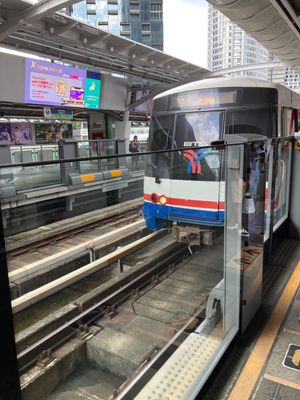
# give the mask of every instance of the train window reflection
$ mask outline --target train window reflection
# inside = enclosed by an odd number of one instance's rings
[[[175,148],[209,145],[213,141],[219,140],[222,135],[222,129],[224,112],[218,111],[213,111],[211,112],[202,112],[182,114],[177,117],[175,137]]]
[[[155,151],[165,149],[170,149],[172,144],[172,136],[174,120],[174,115],[153,115],[151,123],[151,127],[150,138],[151,138],[150,145],[150,151]]]
[[[249,133],[259,134],[271,137],[276,135],[276,111],[272,108],[262,108],[258,109],[254,109],[227,111],[227,124],[226,133],[232,134]]]
[[[150,151],[166,150],[171,149],[172,145],[172,140],[174,119],[174,115],[153,115],[150,136],[150,141],[149,146]],[[158,154],[152,154],[148,159],[146,170],[146,176],[149,176],[161,178],[169,178],[170,160],[170,153],[160,153]]]

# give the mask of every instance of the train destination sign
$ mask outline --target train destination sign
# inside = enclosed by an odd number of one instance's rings
[[[24,99],[26,103],[30,103],[55,106],[78,107],[95,109],[99,108],[100,102],[101,83],[100,74],[81,69],[33,59],[25,59],[25,94]]]
[[[184,92],[172,95],[170,101],[170,110],[186,109],[191,108],[206,108],[224,105],[227,104],[232,104],[235,102],[236,92],[231,89],[220,91],[216,89],[197,90]]]

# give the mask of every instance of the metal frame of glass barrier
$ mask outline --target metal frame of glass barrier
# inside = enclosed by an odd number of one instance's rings
[[[267,200],[266,204],[267,210],[267,216],[265,228],[265,235],[264,240],[268,247],[267,253],[270,257],[272,251],[274,235],[284,225],[288,218],[290,197],[290,191],[292,175],[292,162],[294,137],[285,137],[281,138],[276,138],[268,140],[267,149],[267,161],[266,168],[268,168],[266,180],[266,196]],[[288,152],[288,158],[287,163],[279,156],[282,154]],[[284,183],[282,193],[278,181],[285,182]],[[275,212],[281,212],[280,218],[276,220]],[[279,162],[281,165],[285,164],[283,169],[278,167]],[[278,151],[278,146],[280,146],[281,152]],[[277,189],[276,186],[276,178],[277,180]]]
[[[21,400],[21,394],[18,365],[17,360],[16,350],[14,329],[11,303],[10,288],[8,276],[8,271],[4,235],[2,220],[2,213],[0,213],[0,266],[1,264],[0,273],[0,398],[7,400]]]
[[[240,270],[236,268],[236,265],[231,263],[234,255],[239,254],[240,240],[230,238],[231,233],[226,228],[226,249],[234,253],[226,252],[225,257],[224,269],[225,274],[229,274],[224,281],[224,286],[228,294],[224,299],[225,308],[232,311],[233,307],[237,316],[236,308],[239,304],[240,297],[235,295],[240,292],[239,282]],[[55,331],[18,355],[19,362],[24,365],[30,362],[32,355],[34,359],[44,349],[50,347],[56,335],[61,337],[75,334],[79,323],[83,320],[90,321],[96,317],[91,315],[95,309],[99,307],[110,299],[106,299],[96,304],[79,316],[73,319],[59,328]],[[238,322],[236,325],[236,317],[234,318],[228,314],[224,320],[224,328],[227,333],[226,340],[222,344],[218,357],[207,371],[207,375],[221,356],[238,330]],[[128,153],[123,155],[104,157],[91,157],[79,159],[77,158],[64,160],[50,161],[38,164],[48,165],[70,162],[75,162],[93,159],[98,160],[108,158],[112,158],[129,157]],[[236,170],[241,178],[241,166],[244,162],[242,154],[238,157],[240,165],[237,167],[232,164],[227,164],[227,180],[235,180]],[[237,143],[233,145],[215,146],[216,148],[225,149],[227,162],[232,159],[232,153],[236,148],[242,149],[246,145]],[[6,301],[5,305],[11,318],[11,313],[8,294],[9,288],[7,277],[2,281],[6,288],[3,292]],[[13,332],[7,332],[6,340],[10,338],[10,344],[14,343]],[[239,219],[237,230],[234,234],[240,238],[239,230],[242,228],[242,221]],[[144,155],[162,153],[166,151],[159,152],[153,152],[143,153]],[[25,164],[21,164],[21,166],[27,166],[36,165],[36,163],[29,163]],[[9,165],[0,165],[0,169],[10,167]],[[187,150],[185,149],[170,150],[169,152],[173,152],[181,150]],[[238,186],[241,191],[241,182],[238,181]],[[1,256],[5,257],[5,249],[3,246],[4,251]],[[3,238],[3,227],[0,226],[2,234]],[[230,212],[226,211],[227,217]],[[229,187],[227,185],[227,193]],[[7,273],[7,269],[3,273]],[[199,384],[195,390],[199,388]]]

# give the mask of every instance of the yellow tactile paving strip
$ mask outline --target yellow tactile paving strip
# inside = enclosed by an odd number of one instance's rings
[[[261,334],[235,385],[228,398],[228,400],[233,400],[250,399],[253,390],[265,364],[285,316],[298,288],[300,280],[300,261],[299,261],[284,290]]]
[[[211,337],[207,337],[201,334],[191,333],[188,337],[173,354],[135,398],[135,400],[186,400],[190,399],[192,390],[196,384],[199,377],[207,367],[213,355],[215,354],[221,343],[220,339]]]

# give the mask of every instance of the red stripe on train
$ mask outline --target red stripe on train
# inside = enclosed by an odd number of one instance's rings
[[[193,200],[176,198],[172,198],[164,196],[167,200],[167,205],[172,205],[189,207],[200,208],[213,209],[215,210],[219,208],[224,211],[224,202],[209,201],[197,200]],[[152,202],[151,195],[152,194],[144,194],[144,200],[151,202]],[[159,202],[159,197],[161,196],[157,196],[158,200],[158,204]]]

